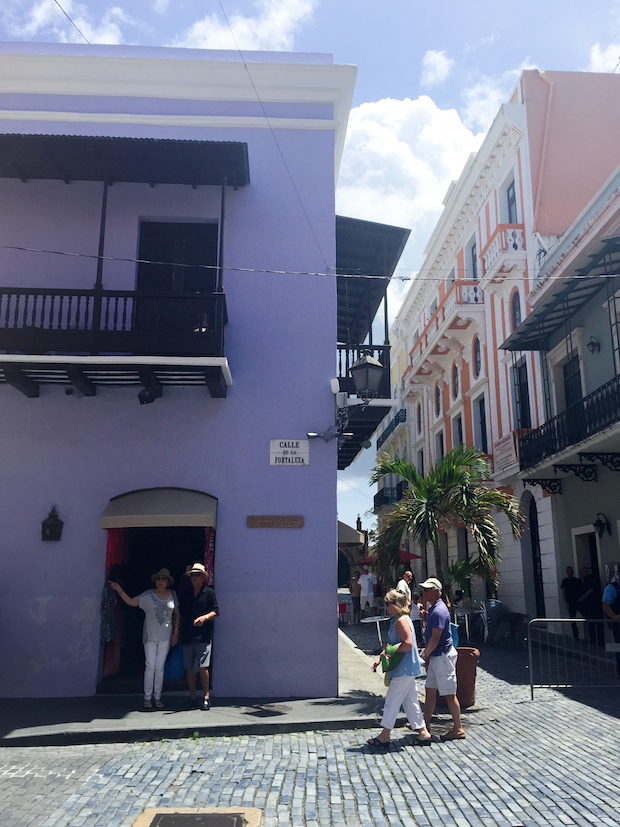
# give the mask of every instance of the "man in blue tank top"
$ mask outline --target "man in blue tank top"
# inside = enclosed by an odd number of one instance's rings
[[[444,696],[453,721],[453,728],[441,737],[442,742],[466,738],[461,724],[460,707],[457,695],[456,667],[457,653],[452,641],[450,616],[446,605],[441,598],[442,584],[437,578],[430,578],[419,585],[422,590],[422,603],[428,610],[424,634],[426,645],[421,656],[427,669],[426,692],[424,718],[429,729],[438,694]]]

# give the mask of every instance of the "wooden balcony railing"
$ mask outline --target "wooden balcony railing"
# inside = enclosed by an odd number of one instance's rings
[[[224,293],[194,294],[154,293],[104,290],[17,288],[0,287],[0,350],[33,354],[52,352],[97,354],[102,353],[117,353],[138,355],[197,356],[224,356],[224,326],[227,320]]]
[[[519,457],[521,470],[526,470],[564,450],[620,422],[620,376],[616,376],[610,381],[568,408],[557,416],[549,420],[540,427],[527,433],[519,439]]]

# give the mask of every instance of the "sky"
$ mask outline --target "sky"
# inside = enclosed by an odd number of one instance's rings
[[[507,99],[523,68],[578,71],[620,71],[620,0],[543,0],[524,0],[510,7],[486,0],[427,2],[420,0],[218,0],[85,0],[0,0],[0,40],[93,43],[253,50],[280,50],[332,53],[336,62],[357,65],[358,76],[336,196],[337,214],[410,228],[412,232],[389,292],[391,316],[396,312],[416,272],[422,265],[424,247],[441,212],[443,198],[451,180],[457,178],[469,154],[477,150],[501,103]],[[347,470],[338,474],[338,518],[352,526],[360,513],[365,528],[372,524],[372,490],[367,483],[374,458],[374,444]]]

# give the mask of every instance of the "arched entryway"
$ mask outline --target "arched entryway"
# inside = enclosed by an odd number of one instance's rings
[[[544,586],[540,545],[537,503],[530,491],[525,491],[521,499],[522,511],[527,521],[521,539],[521,548],[525,605],[525,612],[532,617],[545,617]]]
[[[100,526],[108,531],[105,579],[118,581],[129,595],[134,596],[152,587],[151,575],[163,567],[168,568],[175,580],[173,588],[178,592],[190,586],[185,574],[186,566],[202,561],[210,574],[209,581],[213,584],[217,498],[200,491],[178,488],[151,488],[128,492],[111,499],[101,518]],[[99,674],[100,678],[99,691],[139,691],[143,662],[142,635],[143,613],[117,600],[115,594],[104,587],[102,606],[102,645]]]

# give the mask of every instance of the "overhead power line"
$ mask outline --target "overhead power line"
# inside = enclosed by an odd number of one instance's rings
[[[86,43],[90,45],[90,41],[86,37],[66,11],[60,4],[59,0],[54,0],[54,1],[58,7],[72,25],[78,32],[85,41]]]

